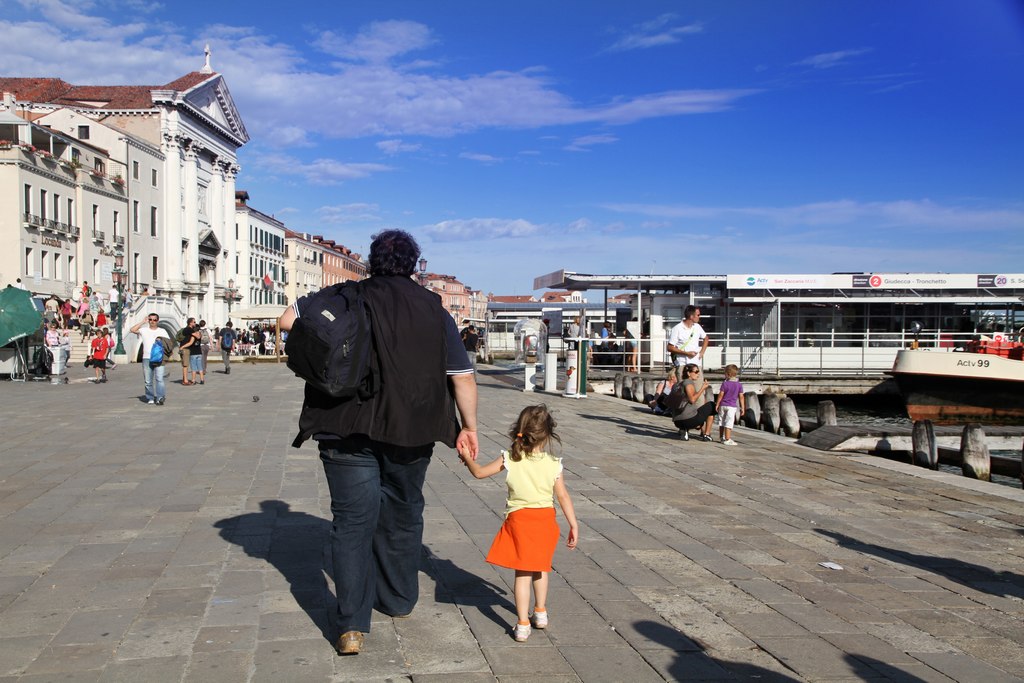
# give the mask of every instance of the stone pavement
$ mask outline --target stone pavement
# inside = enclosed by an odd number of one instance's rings
[[[314,446],[291,449],[302,386],[282,365],[236,366],[229,377],[213,371],[206,386],[170,385],[166,407],[140,404],[141,369],[119,366],[105,386],[84,383],[85,370],[73,368],[69,386],[0,382],[0,681],[508,681],[808,680],[1009,681],[1024,677],[1024,494],[868,457],[835,456],[801,448],[782,438],[737,429],[738,447],[676,440],[668,421],[610,396],[576,400],[520,392],[499,372],[485,368],[481,377],[481,440],[485,462],[506,445],[503,434],[524,404],[546,399],[559,420],[568,481],[582,526],[579,549],[557,551],[550,598],[551,626],[520,645],[512,640],[511,574],[482,560],[499,523],[505,495],[501,479],[472,480],[450,450],[440,447],[429,471],[420,604],[410,619],[376,618],[361,656],[335,657],[331,645],[327,490]]]

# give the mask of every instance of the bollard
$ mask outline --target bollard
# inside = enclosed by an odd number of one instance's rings
[[[557,353],[545,353],[544,378],[544,392],[557,392]]]
[[[525,364],[525,381],[523,391],[526,392],[534,392],[534,383],[536,372],[536,364]]]
[[[643,398],[644,384],[643,378],[639,375],[632,375],[632,400],[635,402],[642,402]]]
[[[961,442],[961,455],[963,476],[986,481],[991,481],[990,475],[991,471],[989,450],[985,441],[985,434],[980,424],[969,424],[964,427]]]
[[[823,400],[818,403],[816,414],[818,426],[833,426],[837,425],[836,409],[833,401],[829,400]]]
[[[780,425],[785,435],[794,438],[799,437],[800,433],[800,422],[794,402],[792,398],[785,396],[780,399]]]
[[[650,396],[656,399],[655,392],[657,386],[661,381],[657,379],[645,379],[643,383],[643,398]]]
[[[614,379],[614,387],[613,392],[615,397],[619,398],[623,398],[624,379],[625,377],[624,373],[619,372],[615,374]]]
[[[760,406],[760,402],[757,393],[753,391],[749,391],[744,393],[745,405],[745,411],[742,417],[743,422],[746,427],[755,429],[759,428],[761,415]]]
[[[914,421],[912,433],[912,463],[924,467],[934,470],[938,470],[938,452],[933,423],[929,420]]]
[[[632,400],[632,380],[630,374],[624,374],[623,378],[621,394],[621,398],[625,400]]]
[[[781,419],[780,418],[780,397],[772,393],[763,394],[762,419],[763,430],[775,434],[779,431]]]

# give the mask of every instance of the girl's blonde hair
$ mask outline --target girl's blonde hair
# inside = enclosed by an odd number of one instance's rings
[[[560,438],[555,431],[556,423],[544,403],[524,408],[516,421],[510,429],[509,434],[512,443],[510,452],[510,456],[513,461],[518,462],[524,457],[553,439],[561,443]]]

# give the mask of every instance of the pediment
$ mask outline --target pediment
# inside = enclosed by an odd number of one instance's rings
[[[248,141],[249,137],[222,75],[202,82],[184,93],[185,102],[193,108],[201,113],[208,119],[244,142]]]
[[[212,254],[220,254],[222,247],[213,230],[207,229],[202,231],[199,237],[199,243],[198,247],[201,252]]]

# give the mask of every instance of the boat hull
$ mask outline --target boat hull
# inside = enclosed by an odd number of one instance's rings
[[[987,424],[1024,424],[1024,362],[982,354],[914,350],[899,351],[891,373],[904,399],[909,417],[914,420],[928,419],[937,424],[961,424],[971,422]]]

